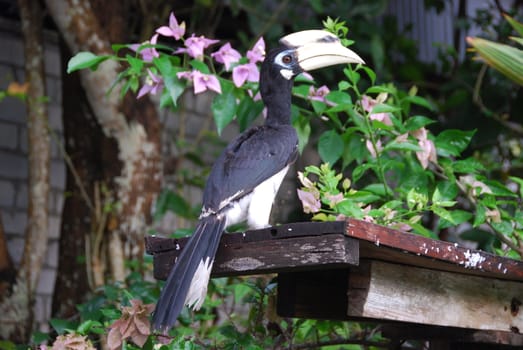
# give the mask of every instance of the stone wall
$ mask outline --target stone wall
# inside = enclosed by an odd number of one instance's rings
[[[16,98],[9,97],[0,102],[0,211],[8,242],[8,248],[14,262],[18,265],[23,252],[25,231],[27,223],[28,194],[27,190],[28,168],[27,152],[28,148],[26,111],[24,103]],[[39,329],[46,330],[48,318],[50,314],[58,257],[58,241],[60,230],[60,220],[63,202],[63,191],[65,187],[65,166],[60,154],[56,140],[62,139],[60,57],[56,34],[45,32],[45,69],[47,85],[49,124],[53,131],[51,155],[51,192],[49,198],[50,217],[48,251],[38,284],[35,308],[35,316]],[[0,86],[0,90],[5,90],[10,82],[15,81],[21,83],[25,81],[23,44],[19,23],[0,18]]]

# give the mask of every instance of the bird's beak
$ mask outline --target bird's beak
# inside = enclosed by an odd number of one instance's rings
[[[309,71],[320,68],[338,64],[355,63],[364,64],[364,61],[353,51],[343,46],[337,36],[329,32],[322,30],[307,30],[290,34],[280,39],[280,43],[291,48],[295,48],[299,65],[305,71]]]

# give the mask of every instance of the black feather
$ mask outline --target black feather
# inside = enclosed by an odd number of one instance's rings
[[[216,216],[209,216],[199,221],[194,233],[188,241],[170,273],[166,283],[163,288],[153,316],[153,329],[165,332],[173,327],[184,305],[189,288],[197,268],[202,259],[209,257],[213,262],[225,224],[225,220]]]

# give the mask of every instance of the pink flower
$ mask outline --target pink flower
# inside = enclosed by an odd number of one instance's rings
[[[239,52],[231,47],[230,43],[226,43],[226,44],[222,46],[219,50],[211,54],[211,58],[212,57],[218,62],[224,64],[227,71],[229,71],[232,64],[237,62],[240,60],[241,56]]]
[[[192,36],[185,40],[185,44],[186,48],[181,48],[176,51],[176,53],[186,53],[190,56],[197,59],[201,60],[203,57],[203,53],[206,48],[213,44],[219,42],[219,40],[208,39],[203,36],[196,37],[193,33]]]
[[[324,85],[317,89],[315,89],[315,87],[311,85],[309,88],[309,92],[308,99],[322,102],[326,102],[325,96],[330,92],[329,88],[328,87]]]
[[[437,155],[435,146],[432,140],[427,139],[427,130],[423,127],[413,132],[410,133],[418,140],[418,144],[422,150],[417,152],[416,151],[416,155],[421,164],[425,170],[428,166],[429,161],[437,164]]]
[[[313,193],[305,191],[298,189],[297,192],[299,198],[302,203],[304,212],[307,213],[315,213],[319,211],[321,207],[321,204],[318,197],[313,194]]]
[[[383,103],[387,98],[387,94],[380,93],[376,99],[373,99],[366,95],[363,96],[361,102],[362,107],[366,112],[370,113],[375,105]],[[374,114],[370,114],[369,117],[372,120],[376,120],[382,122],[383,124],[391,126],[392,122],[388,113],[376,113]]]
[[[140,50],[139,53],[142,57],[142,60],[146,62],[152,62],[155,57],[159,57],[159,53],[156,49],[152,47],[148,47]],[[158,34],[156,34],[151,37],[150,41],[147,41],[142,44],[133,44],[128,47],[135,52],[139,52],[138,51],[141,45],[148,44],[155,45],[157,44]]]
[[[160,90],[163,88],[163,79],[160,77],[151,72],[151,70],[147,69],[148,75],[146,78],[145,83],[139,91],[138,94],[137,98],[140,98],[149,93],[150,93],[154,95]]]
[[[367,222],[374,223],[375,221],[373,217],[369,215],[370,210],[372,210],[372,205],[370,204],[363,208],[362,209],[363,213],[364,213],[362,220]]]
[[[402,143],[407,142],[408,138],[408,133],[403,133],[405,134],[398,135],[395,139],[396,142],[398,143]]]
[[[208,74],[204,74],[197,70],[193,70],[192,72],[184,71],[186,72],[181,72],[177,73],[177,78],[184,78],[188,80],[192,80],[195,94],[198,94],[207,90],[208,89],[212,90],[218,93],[221,93],[221,86],[216,76]]]
[[[335,195],[328,193],[325,198],[326,199],[329,201],[329,204],[331,208],[336,206],[339,203],[344,200],[344,196],[343,193],[339,193]]]
[[[239,65],[233,68],[233,72],[232,74],[234,83],[236,87],[241,87],[246,81],[255,82],[259,82],[259,72],[258,68],[255,63],[249,63],[245,64]]]
[[[162,26],[157,29],[156,28],[156,33],[160,34],[167,37],[173,37],[177,40],[181,39],[184,36],[185,32],[185,22],[178,24],[177,20],[175,17],[173,12],[171,12],[169,20],[169,26]]]
[[[376,150],[374,147],[371,141],[372,140],[367,139],[366,142],[366,147],[374,159],[375,158],[377,157],[377,153],[382,151],[383,149],[382,145],[381,140],[378,140],[376,143]]]
[[[246,55],[249,60],[249,63],[253,63],[260,62],[264,60],[265,52],[265,45],[263,37],[261,37],[255,44],[251,50],[247,51]]]
[[[259,90],[255,95],[254,95],[252,91],[253,90],[248,89],[247,92],[249,96],[254,100],[252,101],[260,101],[261,99],[261,94]]]

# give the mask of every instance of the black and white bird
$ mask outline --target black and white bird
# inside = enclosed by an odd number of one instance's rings
[[[296,131],[291,125],[291,98],[293,78],[302,72],[337,64],[356,63],[364,63],[359,56],[341,44],[337,36],[322,30],[308,30],[287,35],[280,40],[280,46],[267,54],[262,65],[260,75],[260,90],[263,101],[267,109],[265,125],[253,127],[241,134],[229,144],[214,164],[204,190],[202,211],[196,228],[177,260],[163,288],[153,316],[153,329],[165,332],[173,327],[184,305],[188,306],[196,310],[200,308],[204,301],[212,267],[221,236],[227,226],[246,221],[249,227],[254,229],[267,227],[273,201],[290,164],[296,160],[298,151],[298,140]]]

